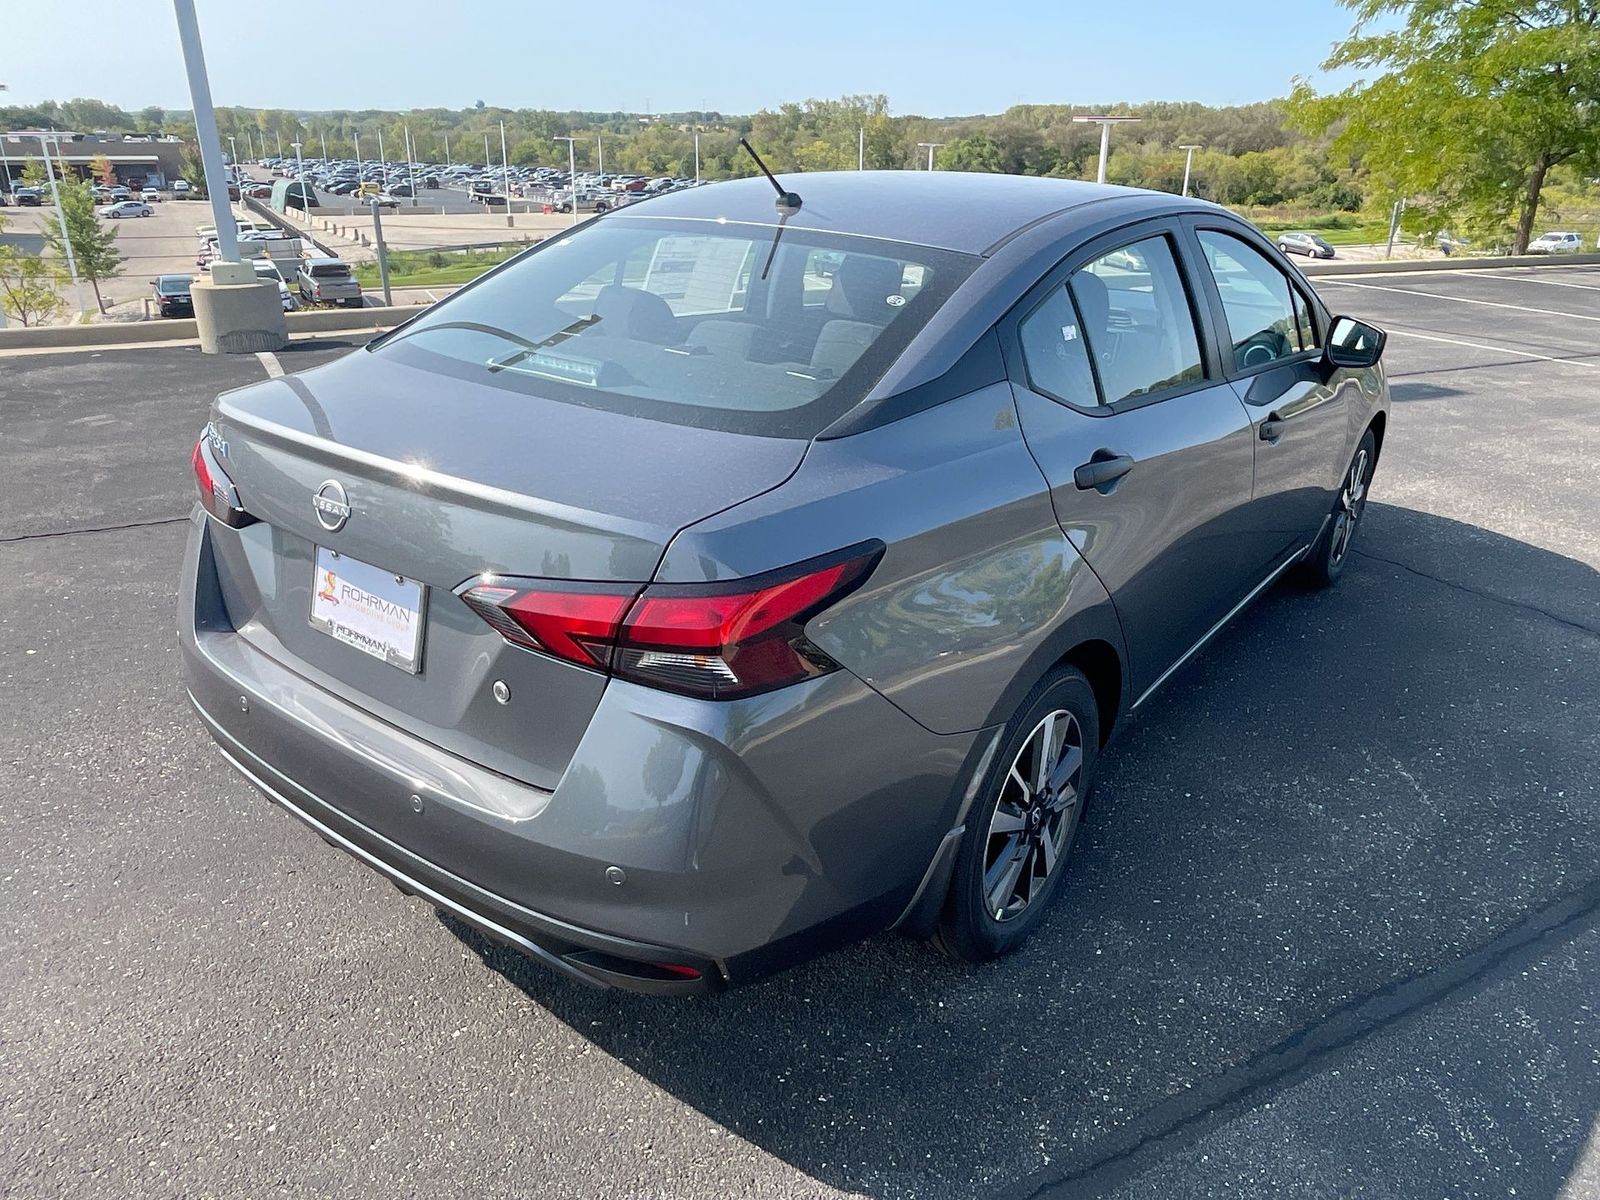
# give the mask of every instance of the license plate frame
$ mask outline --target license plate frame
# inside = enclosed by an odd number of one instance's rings
[[[312,628],[357,651],[413,676],[422,672],[429,589],[426,584],[318,545],[313,558],[308,619]]]

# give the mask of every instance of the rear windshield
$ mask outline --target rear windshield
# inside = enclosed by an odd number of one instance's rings
[[[163,294],[184,294],[190,292],[191,280],[186,277],[161,277],[158,282],[158,290]]]
[[[895,242],[714,221],[608,218],[543,244],[448,299],[376,348],[419,366],[520,392],[667,421],[766,436],[811,437],[858,402],[979,260],[968,256]]]
[[[309,274],[314,278],[343,278],[350,274],[349,267],[343,264],[336,264],[332,265],[311,265]]]

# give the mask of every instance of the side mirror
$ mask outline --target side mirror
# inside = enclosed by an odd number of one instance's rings
[[[1325,352],[1326,360],[1335,367],[1362,369],[1373,367],[1380,361],[1386,342],[1387,334],[1376,327],[1347,316],[1338,316],[1333,319]]]

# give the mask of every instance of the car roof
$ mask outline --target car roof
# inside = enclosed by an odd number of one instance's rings
[[[858,172],[782,173],[779,183],[802,196],[802,207],[782,222],[787,227],[878,238],[983,255],[1021,230],[1066,210],[1140,193],[1138,189],[1059,179],[993,174],[940,171],[874,171]],[[759,176],[664,193],[607,219],[689,219],[735,221],[773,226],[780,224],[773,187]],[[1165,193],[1142,192],[1153,201],[1171,202],[1179,199]]]

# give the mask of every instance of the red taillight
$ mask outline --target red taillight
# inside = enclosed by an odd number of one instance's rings
[[[767,691],[835,670],[839,666],[804,636],[805,622],[852,590],[864,579],[883,549],[877,544],[793,568],[730,584],[702,585],[655,584],[644,588],[599,588],[592,585],[517,586],[518,581],[485,582],[462,593],[463,600],[510,642],[588,667],[598,667],[635,682],[703,698],[730,699]]]
[[[244,510],[236,488],[214,456],[210,443],[214,435],[209,427],[197,442],[192,453],[191,460],[201,504],[210,515],[228,526],[238,528],[252,523],[257,519]]]
[[[497,584],[481,584],[464,593],[462,599],[509,641],[588,667],[607,667],[623,616],[638,590],[637,585],[618,590],[555,590],[549,585],[533,588],[510,587]]]

